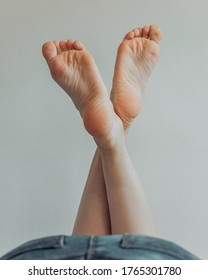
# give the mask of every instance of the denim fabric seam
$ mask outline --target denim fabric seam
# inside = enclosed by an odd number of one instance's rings
[[[87,251],[86,258],[87,259],[89,260],[90,259],[93,257],[95,252],[94,247],[94,241],[96,238],[96,236],[90,236],[90,238]]]
[[[26,242],[15,249],[2,256],[0,259],[4,259],[7,255],[9,256],[5,259],[13,259],[13,258],[26,253],[34,251],[48,250],[52,250],[60,248],[63,248],[64,246],[65,235],[58,235],[56,236],[51,236],[37,239]],[[42,242],[44,240],[51,239],[53,238],[53,242],[55,237],[56,238],[54,244],[49,244],[42,246],[42,243],[39,243],[37,246],[37,243],[36,243],[34,247],[34,242],[38,242]]]
[[[128,234],[123,234],[123,236],[120,242],[120,247],[127,247],[129,239],[128,238]]]
[[[60,244],[61,248],[64,248],[65,246],[65,240],[66,236],[65,235],[61,235],[63,236],[60,236]]]
[[[121,243],[121,248],[135,249],[139,249],[148,250],[160,253],[164,253],[167,255],[171,256],[175,258],[181,259],[185,259],[184,258],[186,254],[192,254],[190,255],[196,259],[199,259],[188,251],[186,253],[186,250],[171,242],[170,241],[162,240],[164,243],[164,241],[168,243],[172,246],[176,246],[180,249],[183,249],[185,254],[182,253],[182,254],[172,250],[172,248],[167,249],[170,251],[168,251],[163,249],[158,247],[159,246],[139,244],[139,246],[133,244],[132,246],[131,241],[129,238],[129,234],[124,234],[123,239]],[[129,245],[129,242],[131,246],[127,246]],[[158,237],[157,240],[159,240]]]

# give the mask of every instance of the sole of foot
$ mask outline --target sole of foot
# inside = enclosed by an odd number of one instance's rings
[[[66,93],[70,96],[76,107],[79,111],[84,123],[86,129],[95,139],[96,143],[106,148],[111,145],[115,137],[115,126],[120,124],[118,118],[113,109],[113,106],[110,100],[106,89],[94,60],[91,55],[79,41],[71,40],[67,40],[65,41],[54,41],[45,43],[42,48],[42,53],[46,60],[53,78]]]
[[[141,97],[146,83],[159,57],[159,44],[162,38],[162,31],[160,27],[156,25],[151,25],[133,29],[133,30],[127,33],[118,49],[114,73],[111,95],[111,99],[113,103],[115,111],[122,121],[125,129],[128,129],[136,116],[140,113],[141,107]]]

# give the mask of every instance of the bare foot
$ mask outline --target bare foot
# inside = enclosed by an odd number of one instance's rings
[[[122,121],[126,130],[129,127],[134,118],[139,114],[141,107],[141,95],[144,89],[144,87],[159,57],[159,43],[162,38],[162,32],[159,26],[152,25],[150,26],[146,26],[142,28],[136,28],[128,33],[123,40],[118,49],[117,57],[115,67],[111,97],[112,103],[113,101],[115,111]]]
[[[60,41],[48,42],[43,45],[42,52],[47,62],[53,78],[67,93],[70,96],[81,115],[86,129],[95,139],[101,145],[107,145],[110,140],[113,129],[115,125],[115,118],[119,119],[114,112],[112,104],[108,96],[108,94],[93,58],[80,42],[72,40]]]

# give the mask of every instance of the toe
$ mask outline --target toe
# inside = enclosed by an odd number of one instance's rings
[[[42,51],[44,58],[45,56],[46,61],[48,61],[57,55],[57,49],[54,43],[52,42],[46,42],[42,47]]]
[[[80,42],[76,40],[74,43],[74,46],[75,50],[83,50],[84,48],[83,44]]]
[[[71,39],[67,41],[67,46],[68,50],[75,48],[74,47],[74,41],[75,40]]]
[[[62,50],[60,46],[60,41],[53,41],[54,46],[55,45],[57,52],[57,54],[59,54],[63,51]]]
[[[150,33],[149,31],[150,35],[149,34],[150,38],[150,39],[156,41],[158,44],[161,40],[163,35],[162,28],[161,30],[160,26],[156,25],[151,25],[150,28]]]
[[[143,35],[143,29],[140,27],[138,27],[137,30],[139,30],[139,37],[142,37]]]
[[[142,37],[148,39],[149,37],[150,26],[144,26],[142,32]]]
[[[68,51],[67,45],[67,41],[60,41],[59,45],[62,51]]]
[[[139,37],[140,36],[140,32],[139,28],[135,28],[133,31],[134,33],[134,37]]]
[[[67,41],[67,46],[68,50],[80,50],[85,49],[83,44],[80,42],[79,41],[70,39],[70,40]]]
[[[134,38],[134,31],[133,30],[129,32],[125,35],[124,40],[130,40]]]

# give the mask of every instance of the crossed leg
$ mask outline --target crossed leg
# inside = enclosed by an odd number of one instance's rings
[[[69,94],[82,117],[86,129],[94,138],[98,146],[89,174],[80,205],[73,233],[81,235],[121,233],[126,232],[135,233],[154,234],[154,229],[150,211],[143,190],[127,152],[125,145],[124,130],[127,131],[131,123],[140,111],[141,95],[145,84],[159,56],[159,42],[162,36],[160,28],[156,26],[147,26],[143,28],[134,29],[126,35],[118,50],[112,89],[111,98],[114,105],[115,114],[96,66],[92,58],[80,42],[74,41],[48,42],[43,47],[43,53],[47,61],[53,77],[60,86]]]
[[[92,57],[79,42],[71,40],[67,41],[53,42],[48,42],[43,45],[43,54],[47,62],[53,78],[68,94],[72,99],[78,109],[89,132],[96,138],[96,134],[102,141],[102,137],[111,129],[113,116],[113,108],[96,66]],[[73,233],[82,235],[101,234],[110,234],[110,223],[108,205],[106,195],[103,173],[101,165],[100,154],[97,153],[92,164],[81,202],[74,228]],[[98,122],[97,113],[101,114],[100,125]],[[91,118],[93,113],[96,118]],[[96,125],[91,128],[90,124]],[[103,121],[101,117],[104,117],[105,123]],[[103,128],[103,122],[106,125]],[[93,77],[95,81],[91,81]],[[102,134],[98,134],[100,130]]]

